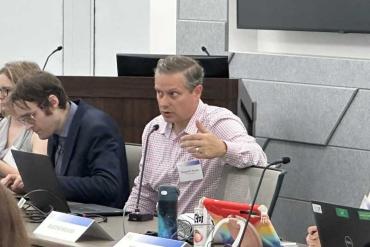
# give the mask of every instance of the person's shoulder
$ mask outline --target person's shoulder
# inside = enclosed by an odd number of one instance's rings
[[[85,102],[80,100],[78,103],[78,107],[75,116],[77,118],[74,122],[79,125],[84,129],[87,131],[91,131],[98,130],[102,131],[105,130],[109,132],[113,131],[116,132],[118,131],[118,126],[117,124],[108,114],[101,110]]]
[[[207,105],[205,104],[204,108],[199,117],[198,120],[202,122],[204,126],[215,133],[215,132],[222,131],[226,128],[230,128],[230,127],[232,123],[233,128],[238,127],[241,131],[241,129],[245,130],[245,127],[241,119],[231,111],[228,109],[221,107],[211,105]]]
[[[110,116],[108,114],[101,110],[81,100],[78,102],[78,106],[77,110],[76,115],[81,117],[81,120],[89,122],[93,119],[94,120],[96,120],[92,122],[98,122],[99,120],[103,120],[105,121],[107,119],[112,120]]]
[[[208,120],[209,124],[213,124],[221,120],[226,119],[233,119],[238,121],[241,119],[231,111],[230,110],[223,107],[221,107],[210,105],[205,104],[203,115],[202,117],[206,120]]]
[[[82,111],[88,113],[97,113],[101,114],[104,113],[103,111],[88,103],[82,100],[80,100],[75,102],[77,106],[78,106],[77,111]]]
[[[212,105],[204,104],[205,106],[205,110],[206,114],[221,114],[234,115],[230,110],[223,107],[216,106]]]

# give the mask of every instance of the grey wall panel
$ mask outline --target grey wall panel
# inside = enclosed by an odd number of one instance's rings
[[[217,21],[227,21],[227,6],[228,0],[179,0],[178,3],[179,4],[178,9],[178,18],[181,19],[206,20]]]
[[[313,214],[311,208],[311,204],[308,202],[294,200],[283,198],[279,198],[275,207],[274,212],[272,218],[272,222],[280,238],[287,240],[296,242],[301,243],[305,243],[306,230],[309,225],[313,225],[314,221]]]
[[[370,170],[370,142],[367,137],[370,136],[370,91],[365,89],[370,89],[370,59],[351,59],[335,57],[323,57],[277,54],[244,53],[235,55],[230,65],[230,76],[234,78],[244,78],[243,86],[240,90],[240,95],[244,95],[247,89],[253,100],[257,102],[257,118],[255,135],[258,143],[264,147],[269,161],[276,160],[284,156],[290,156],[292,160],[291,164],[283,168],[288,171],[272,219],[279,234],[286,239],[305,243],[306,227],[314,223],[310,200],[326,201],[351,206],[358,206],[364,194],[369,192],[370,184],[369,176]],[[226,55],[225,49],[226,19],[223,20],[224,0],[179,0],[177,28],[177,54],[203,54],[200,47],[205,45],[212,55]]]
[[[354,100],[343,119],[340,125],[339,125],[330,142],[330,145],[356,148],[370,150],[370,143],[369,139],[370,133],[370,109],[369,105],[370,99],[370,90],[359,90],[359,91]]]
[[[257,111],[256,136],[318,144],[326,144],[326,143],[347,105],[356,89],[296,84],[248,80],[243,80],[244,85],[247,89],[253,100],[257,101]]]
[[[267,80],[292,82],[314,84],[366,88],[370,89],[370,60],[318,57],[283,55],[249,54],[236,54],[233,59],[230,65],[230,75],[234,78],[245,78]]]
[[[246,127],[249,135],[254,136],[255,136],[256,132],[255,126],[256,120],[256,106],[257,104],[255,103],[244,85],[242,80],[239,80],[238,85],[239,91],[238,100],[238,104],[237,113]]]
[[[226,24],[223,22],[194,21],[184,20],[177,20],[177,49],[177,54],[190,55],[205,55],[201,50],[202,45],[206,47],[211,55],[227,55],[227,52],[225,50],[225,32]]]
[[[313,200],[324,201],[351,206],[359,206],[363,196],[369,192],[370,184],[369,176],[370,172],[370,152],[366,151],[351,149],[332,147],[327,147],[286,142],[276,141],[270,141],[265,151],[270,160],[276,160],[283,156],[287,156],[291,157],[291,164],[284,166],[288,173],[286,174],[280,195],[285,197],[308,201]]]
[[[268,140],[269,139],[265,138],[256,137],[256,142],[263,148],[264,148],[268,141]]]

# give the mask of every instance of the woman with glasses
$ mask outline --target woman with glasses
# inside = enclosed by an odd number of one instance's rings
[[[22,62],[15,62],[7,63],[4,67],[0,69],[0,112],[3,117],[0,123],[0,176],[5,176],[14,173],[18,173],[17,169],[11,154],[11,149],[15,149],[28,152],[33,152],[42,154],[46,154],[47,142],[40,140],[38,136],[30,130],[25,128],[25,127],[22,123],[11,117],[12,111],[11,106],[7,105],[7,100],[17,82],[24,77],[33,73],[41,71],[37,63],[21,61]]]

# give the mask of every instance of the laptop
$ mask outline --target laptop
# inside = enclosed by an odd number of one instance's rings
[[[312,208],[316,224],[317,225],[321,244],[322,247],[370,247],[370,211],[361,209],[326,203],[324,202],[312,201]]]
[[[94,204],[86,204],[74,202],[67,202],[59,186],[57,178],[51,161],[48,156],[20,151],[16,150],[12,150],[12,153],[20,174],[22,178],[24,186],[24,190],[30,195],[26,196],[31,200],[34,205],[45,212],[52,210],[80,215],[120,216],[124,212],[120,209]]]

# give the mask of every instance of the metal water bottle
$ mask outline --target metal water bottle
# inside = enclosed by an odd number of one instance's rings
[[[177,204],[179,192],[175,186],[165,185],[159,186],[158,197],[157,211],[158,217],[158,236],[160,237],[172,239],[177,239]]]

